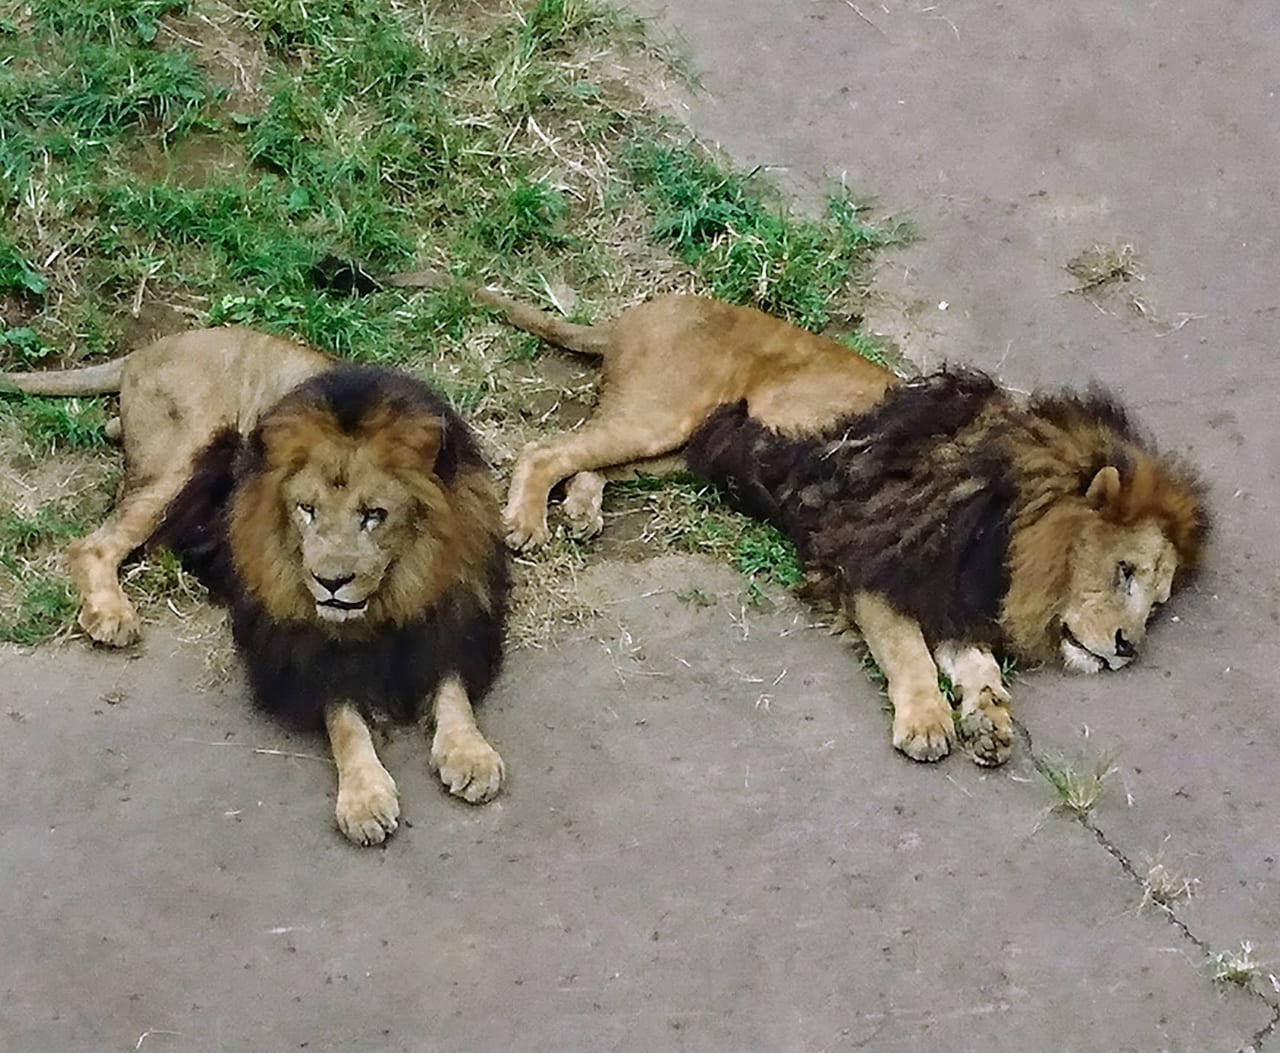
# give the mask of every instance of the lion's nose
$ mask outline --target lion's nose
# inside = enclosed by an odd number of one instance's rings
[[[1117,657],[1124,658],[1133,658],[1136,654],[1136,650],[1133,644],[1124,636],[1123,631],[1118,629],[1115,635],[1115,653]]]
[[[351,574],[338,578],[324,578],[318,575],[313,574],[313,577],[319,585],[325,589],[331,594],[336,595],[339,590],[345,585],[354,580],[355,575]]]

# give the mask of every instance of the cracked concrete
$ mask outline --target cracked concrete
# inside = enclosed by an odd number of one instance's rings
[[[510,765],[508,792],[480,810],[451,801],[432,783],[417,735],[397,733],[383,752],[404,793],[406,822],[386,850],[356,851],[331,830],[333,772],[318,741],[286,735],[249,712],[238,684],[202,692],[202,647],[173,625],[154,625],[139,655],[108,655],[82,647],[0,652],[6,695],[0,735],[7,821],[0,828],[0,1050],[736,1050],[1280,1051],[1275,992],[1214,988],[1204,954],[1253,943],[1260,959],[1280,960],[1277,674],[1277,323],[1280,25],[1266,0],[1053,5],[824,0],[684,0],[665,16],[686,34],[707,90],[689,100],[689,122],[744,164],[768,164],[802,200],[841,175],[889,211],[911,213],[922,239],[885,262],[877,323],[925,366],[948,358],[990,366],[1015,387],[1099,378],[1116,388],[1170,448],[1187,452],[1211,476],[1218,528],[1207,572],[1169,608],[1140,662],[1119,675],[1086,679],[1030,672],[1015,687],[1015,709],[1029,736],[1004,770],[983,772],[959,756],[931,768],[908,763],[889,748],[887,718],[853,655],[784,596],[770,612],[743,611],[740,579],[696,560],[595,564],[589,584],[604,615],[577,639],[516,655],[480,718]],[[1087,821],[1061,816],[1034,759],[1111,752],[1119,770]],[[1090,243],[1133,243],[1145,281],[1095,303],[1073,294],[1065,263]],[[1199,879],[1196,895],[1167,912],[1141,907],[1143,859],[1157,855]],[[706,609],[681,603],[671,592],[694,584],[717,601]]]

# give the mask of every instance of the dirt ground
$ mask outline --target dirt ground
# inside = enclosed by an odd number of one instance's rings
[[[706,91],[688,99],[687,121],[743,164],[765,164],[804,201],[838,179],[913,218],[921,239],[885,262],[874,325],[926,367],[947,359],[989,366],[1014,387],[1102,380],[1117,390],[1168,447],[1185,452],[1211,477],[1217,530],[1207,572],[1170,606],[1139,664],[1119,674],[1082,680],[1048,670],[1023,676],[1014,704],[1028,735],[1006,769],[984,773],[962,757],[920,767],[891,751],[886,716],[852,653],[785,596],[768,611],[743,610],[741,578],[706,561],[596,562],[585,585],[604,614],[586,631],[549,649],[517,651],[481,717],[512,773],[505,795],[479,810],[452,801],[430,780],[417,736],[397,733],[385,753],[403,792],[407,821],[385,850],[354,850],[331,828],[332,776],[319,741],[288,736],[249,712],[238,684],[203,691],[205,647],[190,626],[156,625],[139,655],[109,655],[80,646],[0,652],[0,759],[8,820],[0,827],[0,1051],[397,1050],[1138,1051],[1280,1050],[1280,993],[1267,965],[1244,986],[1214,985],[1206,959],[1249,943],[1264,964],[1280,959],[1277,661],[1278,423],[1280,24],[1267,0],[1039,3],[684,0],[663,17],[686,35]],[[1117,769],[1089,827],[1049,810],[1055,799],[1028,752],[1113,757]],[[1133,276],[1080,295],[1067,263],[1094,244],[1133,247]],[[1155,860],[1193,880],[1195,894],[1167,912],[1143,906],[1142,880]],[[694,585],[714,601],[703,607],[676,597]]]

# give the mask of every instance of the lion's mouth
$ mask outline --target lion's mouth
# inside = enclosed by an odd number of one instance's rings
[[[325,620],[334,621],[344,621],[357,619],[363,617],[368,605],[367,599],[355,602],[344,601],[336,598],[316,602],[316,610],[319,617]]]
[[[1068,668],[1079,672],[1094,673],[1113,668],[1109,658],[1085,646],[1064,622],[1061,629],[1062,637],[1062,652],[1064,663]]]

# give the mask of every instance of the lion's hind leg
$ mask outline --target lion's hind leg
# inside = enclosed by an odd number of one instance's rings
[[[1004,763],[1011,753],[1013,741],[1013,723],[1008,708],[1011,698],[1004,685],[999,664],[988,649],[971,645],[944,642],[935,649],[934,656],[939,668],[948,676],[960,697],[959,735],[976,763],[983,766],[996,766]]]
[[[500,790],[505,774],[505,765],[500,755],[487,741],[478,728],[466,689],[458,678],[451,676],[442,683],[436,694],[432,712],[434,728],[429,762],[449,792],[471,803],[481,803],[494,797]]]
[[[916,761],[934,761],[944,757],[950,750],[956,734],[951,711],[938,686],[937,669],[918,623],[895,610],[881,598],[863,591],[854,600],[854,616],[864,640],[888,682],[888,694],[893,707],[893,745]]]
[[[335,815],[338,827],[349,840],[363,846],[381,843],[397,828],[400,809],[396,784],[377,756],[368,727],[360,713],[348,702],[330,704],[325,710],[325,723],[338,775],[338,785]]]

